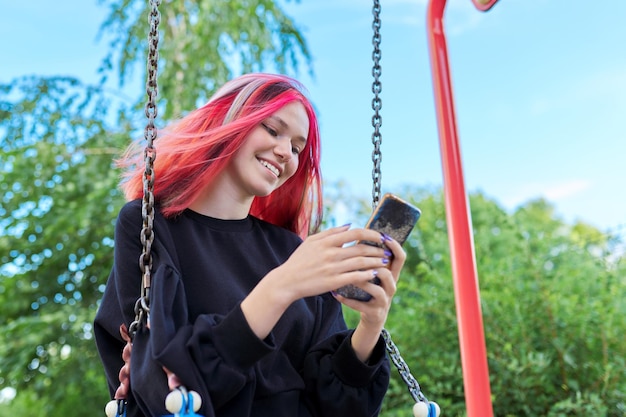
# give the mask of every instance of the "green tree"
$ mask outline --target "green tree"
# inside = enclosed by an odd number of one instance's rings
[[[626,330],[626,307],[622,301],[626,295],[626,270],[623,259],[623,241],[617,236],[602,233],[593,227],[580,223],[569,225],[557,218],[551,205],[541,200],[528,202],[511,215],[481,194],[470,195],[471,211],[495,416],[564,416],[595,415],[615,417],[624,415],[626,408],[626,371],[624,365],[626,349],[622,336]],[[465,409],[456,315],[443,196],[439,190],[423,190],[408,187],[397,192],[422,209],[422,217],[406,244],[407,258],[387,326],[407,363],[429,399],[437,401],[447,416],[464,416]],[[395,373],[382,415],[389,416],[409,415],[412,401],[402,380]]]
[[[310,66],[311,60],[307,44],[303,36],[292,19],[285,14],[277,0],[243,0],[195,1],[171,0],[164,3],[161,9],[161,45],[159,49],[162,64],[159,81],[164,118],[168,119],[190,110],[208,99],[216,89],[236,73],[256,71],[262,71],[268,68],[281,72],[298,71],[301,58]],[[147,19],[150,9],[149,1],[141,0],[99,0],[108,4],[110,11],[101,28],[101,33],[113,33],[110,52],[106,56],[100,69],[105,77],[110,74],[112,68],[116,68],[122,85],[132,76],[138,62],[143,64],[147,52],[146,37],[148,26]]]
[[[121,88],[132,82],[134,74],[145,77],[146,36],[148,31],[146,2],[142,0],[101,0],[111,11],[101,27],[102,33],[112,34],[110,48],[99,70],[102,77],[100,85],[90,86],[70,77],[22,77],[0,85],[0,186],[2,193],[0,209],[0,387],[17,389],[17,397],[9,404],[0,404],[0,414],[38,416],[87,415],[102,409],[108,398],[102,370],[92,338],[91,324],[112,263],[113,223],[123,200],[117,188],[118,174],[112,162],[133,137],[140,136],[144,122],[142,107],[146,97],[140,92],[130,97],[121,93]],[[188,2],[173,0],[162,4],[159,88],[160,94],[159,109],[165,119],[192,109],[226,79],[239,72],[268,69],[286,72],[297,72],[301,59],[310,64],[307,46],[295,24],[282,10],[278,1],[208,1]]]
[[[0,415],[33,416],[86,415],[102,408],[108,397],[92,338],[91,322],[112,262],[113,222],[123,200],[116,187],[118,175],[111,162],[133,137],[141,136],[143,93],[126,97],[120,90],[143,76],[147,27],[144,0],[108,0],[109,13],[102,26],[103,33],[112,33],[110,51],[101,65],[102,84],[90,87],[70,77],[25,77],[0,85],[0,189],[0,260],[0,388],[15,387],[19,395],[10,404],[0,404]],[[569,225],[557,218],[550,204],[540,200],[527,203],[511,214],[479,193],[470,198],[495,413],[499,416],[547,415],[552,417],[585,415],[616,417],[626,414],[626,345],[622,342],[626,326],[624,246],[620,238],[581,223]],[[292,21],[282,12],[277,1],[202,1],[193,3],[172,0],[163,4],[159,115],[167,119],[187,111],[208,97],[215,87],[239,71],[274,69],[286,72],[298,70],[300,58],[310,64],[306,43]],[[447,416],[464,416],[464,398],[445,212],[441,191],[407,188],[398,192],[420,207],[424,215],[405,246],[409,256],[387,326],[428,397],[438,402]],[[329,219],[340,208],[359,221],[367,216],[370,204],[343,190],[340,184],[327,186]],[[410,415],[411,399],[395,373],[384,409],[384,416]]]

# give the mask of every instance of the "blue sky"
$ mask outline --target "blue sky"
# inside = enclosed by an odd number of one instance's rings
[[[500,0],[490,12],[482,13],[473,8],[470,0],[448,0],[445,20],[465,178],[468,191],[481,191],[510,210],[533,198],[544,197],[554,204],[564,221],[583,220],[603,229],[619,230],[622,235],[626,221],[625,170],[626,140],[626,38],[626,1],[607,0],[594,10],[592,2],[577,0]],[[299,4],[290,3],[285,7],[304,32],[313,55],[315,77],[300,74],[319,111],[323,140],[323,167],[326,180],[344,180],[353,192],[367,197],[371,189],[371,98],[371,2],[363,0],[304,0]],[[439,149],[426,36],[426,0],[382,0],[382,81],[383,189],[393,191],[404,184],[433,187],[442,186],[441,159]],[[98,65],[108,46],[95,38],[107,10],[88,0],[14,2],[3,0],[0,16],[0,81],[5,82],[23,74],[74,75],[86,81],[95,81]]]

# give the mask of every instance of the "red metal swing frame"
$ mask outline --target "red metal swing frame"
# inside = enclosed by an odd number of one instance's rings
[[[430,0],[427,12],[427,28],[442,164],[446,211],[454,286],[467,415],[469,417],[493,417],[493,412],[485,342],[471,223],[463,172],[458,136],[443,18],[447,0]],[[488,11],[498,0],[471,0],[479,11]]]

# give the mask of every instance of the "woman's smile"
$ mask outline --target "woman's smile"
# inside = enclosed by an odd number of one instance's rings
[[[260,164],[267,168],[270,171],[277,177],[280,177],[281,171],[281,170],[271,163],[263,159],[258,158]]]

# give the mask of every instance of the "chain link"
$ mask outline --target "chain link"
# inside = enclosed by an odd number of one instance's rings
[[[380,81],[381,71],[380,61],[381,57],[381,51],[380,47],[381,39],[381,32],[380,34],[381,22],[380,18],[381,6],[379,0],[375,0],[372,11],[373,17],[373,37],[372,41],[373,45],[373,51],[372,55],[373,63],[372,73],[374,80],[372,86],[372,90],[374,97],[372,100],[372,108],[374,112],[372,119],[372,125],[374,129],[372,136],[372,141],[374,148],[372,155],[373,166],[372,175],[373,184],[372,193],[372,206],[373,210],[377,206],[380,199],[381,191],[381,164],[382,156],[380,148],[382,141],[382,136],[380,130],[382,123],[382,119],[380,112],[382,105],[382,101],[379,95],[382,90],[382,85]]]
[[[380,47],[381,39],[381,18],[380,20],[381,6],[379,0],[374,0],[372,12],[373,14],[373,37],[372,41],[374,49],[372,54],[373,64],[372,73],[374,80],[372,86],[372,91],[374,95],[372,102],[372,108],[374,112],[372,119],[372,125],[374,129],[372,136],[372,141],[374,148],[372,155],[373,166],[372,177],[373,182],[372,195],[372,208],[375,209],[379,202],[381,194],[381,184],[382,180],[381,169],[382,154],[381,150],[382,138],[380,130],[382,123],[382,117],[380,113],[382,106],[382,101],[379,95],[382,91],[382,85],[380,80],[381,72],[380,60],[382,55]],[[401,377],[413,398],[417,402],[429,402],[422,392],[419,384],[411,373],[409,368],[387,330],[383,329],[381,333],[385,342],[387,351],[391,360],[396,367]]]
[[[146,91],[148,99],[145,105],[145,112],[147,123],[144,132],[146,143],[144,151],[144,159],[145,167],[143,175],[142,230],[140,235],[143,251],[139,258],[139,266],[142,272],[142,283],[141,294],[135,305],[135,320],[129,327],[129,332],[132,338],[139,327],[147,323],[150,306],[149,292],[151,285],[152,257],[151,250],[154,239],[154,232],[153,227],[155,211],[154,196],[154,184],[155,176],[153,166],[157,155],[153,143],[157,136],[157,129],[155,125],[155,120],[157,116],[157,109],[156,98],[158,94],[157,74],[159,56],[158,52],[159,34],[158,30],[161,16],[158,8],[162,0],[150,0],[150,11],[149,18],[150,30],[148,36],[147,72]]]
[[[391,359],[398,371],[402,379],[406,385],[411,395],[416,402],[422,401],[428,403],[428,399],[424,395],[418,382],[411,373],[409,367],[403,359],[397,347],[391,338],[391,334],[384,328],[381,332],[386,345],[386,349]]]

